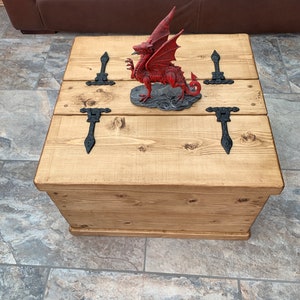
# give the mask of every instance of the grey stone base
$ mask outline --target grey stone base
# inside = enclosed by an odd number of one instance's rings
[[[152,90],[151,97],[144,102],[140,101],[141,97],[139,96],[142,94],[147,94],[147,90],[145,86],[141,85],[134,88],[131,91],[130,97],[131,101],[134,105],[151,108],[156,108],[167,111],[172,110],[176,110],[178,111],[190,108],[194,103],[201,99],[201,94],[195,96],[185,95],[184,99],[179,99],[182,91],[180,87],[173,88],[169,85],[165,85],[157,83],[152,85]]]

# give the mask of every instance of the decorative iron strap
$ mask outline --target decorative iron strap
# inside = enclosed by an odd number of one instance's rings
[[[212,72],[212,79],[210,80],[204,80],[204,83],[207,84],[230,84],[234,83],[234,80],[230,79],[226,79],[224,75],[224,72],[222,72],[221,73],[219,64],[220,60],[220,56],[219,53],[215,50],[214,50],[211,56],[211,58],[214,64],[215,72]]]
[[[100,60],[101,64],[101,68],[100,73],[97,73],[97,75],[94,81],[87,81],[86,83],[88,86],[93,85],[114,85],[115,83],[116,82],[107,79],[108,74],[106,73],[105,72],[107,64],[109,60],[109,57],[107,52],[106,52],[101,56]]]
[[[100,118],[102,113],[104,112],[107,113],[111,112],[111,109],[107,108],[81,108],[80,111],[82,113],[87,113],[88,115],[87,123],[88,121],[90,124],[88,134],[84,142],[84,143],[86,150],[87,153],[91,153],[90,152],[96,143],[94,135],[95,125],[96,122],[100,122]]]
[[[232,147],[233,143],[228,131],[227,122],[230,122],[230,113],[239,111],[239,107],[210,107],[206,108],[207,113],[208,112],[215,112],[217,119],[218,122],[221,122],[222,128],[222,133],[221,144],[226,152],[228,154],[229,154]]]

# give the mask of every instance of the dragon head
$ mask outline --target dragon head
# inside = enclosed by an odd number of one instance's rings
[[[134,51],[135,50],[132,54],[144,55],[149,54],[153,54],[154,50],[153,45],[147,41],[148,42],[144,42],[138,45],[133,46]]]

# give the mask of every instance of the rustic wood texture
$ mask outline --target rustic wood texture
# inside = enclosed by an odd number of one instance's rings
[[[229,79],[258,79],[257,71],[255,65],[248,35],[242,34],[233,34],[231,35],[181,35],[177,42],[181,46],[176,53],[176,60],[175,64],[181,66],[186,78],[190,80],[190,73],[192,72],[201,80],[211,78],[214,66],[210,56],[215,49],[221,55],[220,68],[224,73],[225,77]],[[110,58],[106,71],[110,80],[130,80],[130,72],[126,68],[125,60],[130,56],[136,64],[139,58],[130,54],[133,52],[132,46],[138,44],[147,40],[148,36],[102,36],[98,37],[77,37],[74,42],[68,65],[65,73],[64,80],[93,80],[100,69],[100,57],[106,50]]]
[[[97,143],[91,153],[87,156],[83,143],[88,131],[89,124],[84,116],[54,116],[40,162],[36,182],[41,189],[48,184],[56,185],[73,184],[84,189],[85,185],[163,185],[174,186],[178,192],[182,186],[198,186],[200,191],[202,186],[217,187],[223,186],[230,187],[246,187],[259,188],[272,187],[279,192],[282,184],[275,150],[267,116],[232,116],[228,127],[234,145],[229,156],[220,145],[221,131],[221,126],[214,115],[201,117],[191,116],[124,116],[114,116],[104,115],[96,126],[95,135]]]
[[[181,65],[187,78],[192,70],[200,80],[211,78],[214,67],[210,57],[213,50],[217,50],[221,55],[220,68],[227,78],[236,80],[233,85],[202,85],[202,98],[189,109],[179,112],[167,112],[134,106],[129,99],[130,90],[140,83],[130,79],[130,71],[126,70],[125,59],[131,55],[133,45],[144,41],[148,37],[136,36],[121,36],[79,37],[75,39],[68,64],[35,179],[36,187],[48,193],[70,225],[70,232],[79,235],[111,235],[237,239],[249,239],[251,226],[271,194],[279,194],[284,186],[262,92],[253,58],[248,36],[243,34],[230,35],[184,35],[177,41],[181,47],[178,51],[176,64]],[[214,114],[205,111],[208,106],[239,106],[240,112],[232,113],[228,128],[233,144],[230,154],[226,154],[220,143],[222,129]],[[86,116],[78,111],[83,107],[108,107],[112,109],[111,113],[103,115],[95,130],[96,145],[89,155],[85,152],[84,142],[89,126]],[[109,79],[117,81],[114,86],[86,86],[85,81],[94,79],[100,68],[100,57],[106,50],[111,58],[106,69]]]
[[[109,231],[116,227],[121,231],[151,231],[153,235],[162,235],[162,228],[167,231],[188,234],[194,234],[202,232],[218,232],[229,233],[235,232],[239,235],[241,234],[248,235],[250,227],[263,206],[268,197],[256,194],[249,194],[241,193],[234,196],[231,194],[208,194],[186,193],[163,193],[151,192],[149,193],[128,191],[124,193],[118,191],[101,192],[93,190],[86,190],[81,192],[68,190],[48,193],[71,226],[73,230],[82,229],[105,231]]]
[[[189,231],[162,230],[144,230],[112,229],[103,229],[79,228],[70,226],[69,230],[73,235],[84,236],[129,236],[138,237],[136,236],[145,237],[168,238],[186,238],[195,239],[232,240],[248,240],[250,237],[250,230],[246,233],[232,232],[221,232]]]
[[[85,107],[108,107],[112,110],[111,114],[116,115],[165,115],[167,112],[156,109],[138,107],[132,104],[129,99],[131,89],[140,84],[136,81],[118,81],[114,86],[87,86],[84,81],[64,81],[62,85],[55,110],[55,114],[64,115],[69,115],[80,114],[80,108]],[[230,85],[221,85],[217,87],[213,85],[208,85],[202,84],[202,99],[193,105],[192,108],[181,111],[170,111],[167,115],[206,115],[210,114],[205,109],[210,106],[238,106],[241,110],[236,114],[251,115],[267,114],[264,99],[260,84],[258,80],[236,80],[234,84]]]
[[[247,216],[256,217],[266,199],[266,195],[262,196],[257,193],[250,193],[244,192],[236,193],[234,197],[230,194],[222,193],[224,194],[195,193],[187,192],[183,193],[165,192],[159,193],[152,191],[144,193],[142,189],[139,191],[111,191],[102,191],[100,194],[98,190],[92,189],[87,189],[80,193],[76,190],[50,191],[49,194],[55,201],[61,211],[72,212],[78,214],[91,211],[109,213],[115,212],[116,214],[132,212],[133,217],[135,214],[152,213],[156,210],[160,211],[163,216],[164,213],[175,214],[184,214],[211,215],[244,215],[247,211]],[[97,221],[102,222],[102,220]]]

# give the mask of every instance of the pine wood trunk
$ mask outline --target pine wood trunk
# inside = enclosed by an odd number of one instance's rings
[[[132,51],[132,46],[146,40],[146,36],[121,36],[77,37],[74,42],[62,85],[35,178],[35,184],[41,190],[47,192],[69,224],[71,233],[79,235],[114,235],[227,239],[246,239],[250,237],[250,229],[270,195],[279,194],[284,186],[263,95],[259,81],[248,36],[244,34],[227,35],[183,35],[177,40],[180,47],[177,52],[175,64],[181,66],[188,82],[191,71],[197,75],[202,86],[202,99],[190,108],[179,112],[137,107],[130,103],[130,90],[141,83],[130,79],[130,72],[126,68],[125,61]],[[206,111],[208,106],[238,106],[240,112],[232,113],[228,127],[233,144],[230,154],[226,154],[220,143],[222,131],[215,115]],[[95,130],[96,145],[88,155],[83,144],[89,128],[86,116],[79,112],[81,107],[109,107],[112,111],[108,114],[103,114]],[[214,49],[221,55],[220,67],[226,77],[236,81],[231,85],[205,85],[202,80],[211,78],[214,67],[210,57]],[[86,86],[85,81],[94,79],[100,68],[99,58],[106,50],[110,58],[106,70],[109,79],[117,83],[112,86]]]

